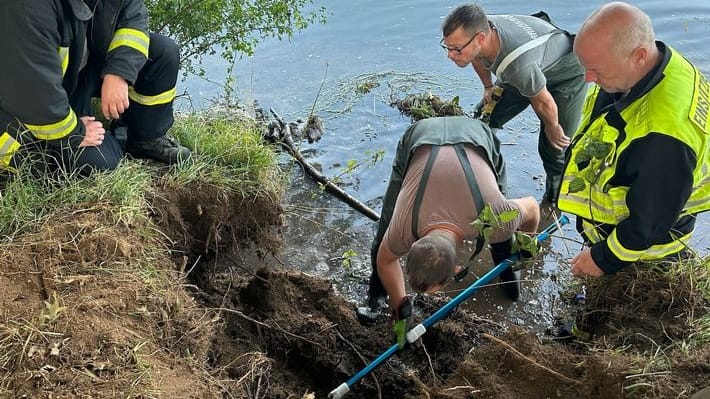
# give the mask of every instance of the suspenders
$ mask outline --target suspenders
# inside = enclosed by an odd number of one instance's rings
[[[420,238],[417,233],[419,212],[430,174],[435,160],[439,152],[440,146],[432,145],[420,182],[416,195],[413,207],[411,228],[412,234],[416,239]],[[463,170],[473,199],[477,210],[480,212],[484,206],[484,202],[473,170],[466,154],[463,143],[457,143],[453,145],[455,150],[460,164]],[[483,240],[476,238],[476,246],[472,258],[476,256],[482,250],[483,244]]]

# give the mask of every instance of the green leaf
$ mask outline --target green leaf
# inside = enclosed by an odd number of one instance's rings
[[[520,231],[516,231],[514,238],[513,253],[522,250],[527,251],[534,256],[538,253],[539,249],[537,244],[536,239]]]
[[[589,151],[587,147],[584,147],[577,152],[574,159],[575,163],[581,164],[581,163],[589,161],[591,159],[592,155],[591,151]]]
[[[612,147],[611,144],[598,141],[593,141],[595,142],[590,143],[589,149],[593,157],[597,159],[604,159],[610,152]]]
[[[345,173],[349,173],[351,172],[357,167],[358,163],[356,160],[352,159],[351,159],[347,161],[347,164],[343,172]]]
[[[407,324],[405,319],[398,320],[392,325],[392,330],[396,338],[396,342],[399,349],[403,348],[406,342],[406,330]]]
[[[314,0],[251,0],[241,1],[219,0],[144,0],[149,14],[150,31],[165,34],[173,38],[180,47],[181,64],[185,73],[193,73],[203,77],[205,71],[203,60],[205,56],[219,54],[231,68],[235,60],[242,55],[252,55],[255,45],[267,38],[283,39],[292,37],[295,33],[315,23],[324,23],[327,15],[325,7],[314,7]]]
[[[350,249],[346,251],[341,255],[343,259],[342,262],[343,267],[348,268],[351,266],[351,260],[358,255],[354,250]]]
[[[507,223],[515,219],[519,215],[520,211],[518,209],[514,209],[512,210],[506,211],[499,214],[498,213],[498,217],[501,223]]]
[[[451,103],[458,106],[459,104],[459,96],[455,96],[451,101]]]
[[[588,167],[584,174],[584,179],[591,184],[593,184],[597,182],[599,176],[595,171],[593,167]]]
[[[586,182],[582,179],[578,177],[576,177],[570,182],[569,187],[569,193],[573,193],[581,191],[586,188]]]

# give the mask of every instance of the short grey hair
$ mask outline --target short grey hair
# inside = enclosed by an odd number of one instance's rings
[[[640,46],[651,48],[655,46],[655,35],[650,17],[646,13],[640,12],[635,15],[634,23],[627,25],[626,29],[621,29],[614,33],[613,38],[613,42],[616,49],[623,54],[628,54],[636,48]]]

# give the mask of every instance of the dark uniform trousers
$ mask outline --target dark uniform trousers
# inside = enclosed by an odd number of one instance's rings
[[[0,114],[0,121],[4,126],[8,126],[7,132],[17,131],[22,146],[14,156],[11,165],[15,168],[29,166],[33,173],[46,173],[60,167],[66,171],[77,171],[84,176],[94,171],[112,170],[117,167],[124,153],[122,146],[113,134],[106,134],[103,143],[98,146],[78,148],[84,137],[70,137],[66,140],[59,140],[52,142],[37,139],[13,118],[6,121]],[[175,88],[179,67],[179,53],[177,45],[171,38],[151,32],[148,58],[132,87],[143,96],[154,96]],[[154,105],[145,105],[130,99],[130,105],[121,116],[118,124],[126,126],[128,131],[128,141],[151,140],[165,135],[173,124],[173,101]],[[103,67],[103,60],[92,60],[90,55],[87,64],[80,74],[77,88],[68,100],[78,117],[95,114],[91,99],[100,96],[102,81],[100,74]]]

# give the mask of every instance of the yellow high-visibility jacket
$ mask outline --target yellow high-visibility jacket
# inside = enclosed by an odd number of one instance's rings
[[[613,273],[634,261],[659,259],[684,249],[694,229],[695,215],[710,208],[710,154],[707,147],[709,135],[710,83],[686,58],[660,42],[656,42],[663,56],[658,66],[645,77],[625,96],[607,93],[596,86],[591,89],[586,101],[581,127],[575,136],[569,150],[558,202],[560,210],[578,215],[577,228],[591,245],[592,259],[606,273]]]

